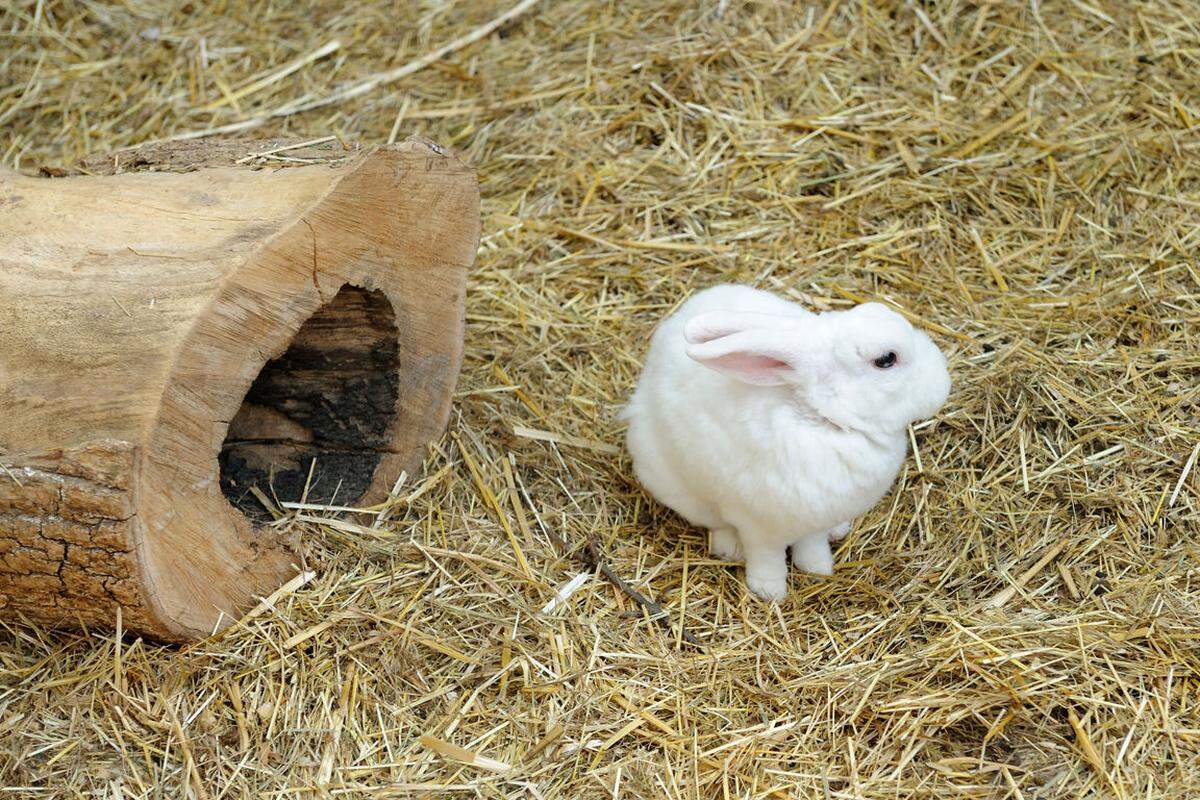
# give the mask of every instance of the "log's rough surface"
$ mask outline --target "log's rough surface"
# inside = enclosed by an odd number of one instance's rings
[[[284,142],[239,142],[160,145],[89,159],[60,179],[0,172],[0,613],[57,625],[112,626],[119,605],[126,629],[169,640],[195,639],[229,622],[296,571],[290,554],[257,522],[262,511],[250,487],[282,499],[368,503],[381,501],[401,471],[417,468],[426,443],[443,429],[461,358],[465,276],[479,241],[479,201],[474,172],[435,144],[414,138],[398,145],[367,150],[325,144],[261,157]]]
[[[130,532],[134,511],[131,492],[135,452],[128,443],[99,441],[75,450],[46,453],[26,459],[23,465],[10,468],[9,480],[0,482],[0,578],[11,605],[30,616],[49,618],[77,616],[80,622],[91,625],[108,623],[115,604],[127,609],[129,624],[138,628],[150,624],[135,581],[139,573]],[[108,599],[108,603],[76,603],[77,598]]]

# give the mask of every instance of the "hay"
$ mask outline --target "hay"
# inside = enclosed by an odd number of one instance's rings
[[[480,167],[486,229],[468,300],[467,358],[451,429],[384,515],[349,515],[325,524],[320,510],[298,509],[278,523],[315,576],[286,588],[228,633],[178,651],[104,634],[54,634],[9,622],[0,641],[0,785],[16,797],[609,797],[1195,797],[1200,791],[1200,723],[1195,534],[1200,530],[1200,271],[1192,256],[1200,237],[1200,8],[1185,0],[806,4],[548,2],[440,59],[418,61],[512,9],[513,3],[122,3],[5,2],[0,7],[0,158],[8,165],[68,164],[86,153],[262,119],[418,62],[428,66],[340,103],[262,120],[254,135],[380,141],[415,131],[462,150]],[[944,414],[912,431],[916,449],[892,493],[841,544],[832,581],[793,577],[791,598],[777,609],[748,597],[737,569],[708,557],[703,536],[646,499],[632,482],[613,412],[630,389],[651,325],[692,290],[727,279],[755,283],[823,309],[873,298],[900,305],[951,351],[955,388]],[[662,608],[662,621],[594,568],[597,561]]]

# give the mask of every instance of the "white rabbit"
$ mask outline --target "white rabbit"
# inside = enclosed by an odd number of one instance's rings
[[[696,294],[659,325],[653,336],[642,375],[622,417],[629,422],[627,443],[638,479],[659,500],[693,524],[709,528],[712,553],[731,560],[744,559],[748,589],[764,599],[781,600],[787,593],[787,547],[796,566],[813,574],[830,575],[834,565],[829,541],[846,536],[853,518],[867,511],[889,491],[907,453],[907,425],[935,414],[949,396],[950,380],[944,356],[924,333],[913,328],[903,316],[878,303],[867,303],[848,310],[816,314],[767,292],[744,286],[720,285]]]

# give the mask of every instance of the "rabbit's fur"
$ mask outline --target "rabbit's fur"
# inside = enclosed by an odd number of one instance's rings
[[[821,575],[831,574],[834,563],[829,542],[847,535],[852,519],[868,510],[888,492],[907,453],[907,425],[935,414],[948,397],[950,381],[944,356],[924,333],[913,328],[900,314],[874,302],[843,311],[816,314],[770,293],[744,286],[722,285],[697,293],[657,327],[635,392],[622,414],[629,423],[627,442],[638,479],[656,498],[692,523],[710,530],[710,550],[721,558],[745,561],[747,587],[763,599],[781,600],[787,593],[787,547],[797,568]]]

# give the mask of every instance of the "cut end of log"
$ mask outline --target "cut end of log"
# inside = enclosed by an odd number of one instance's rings
[[[336,147],[325,164],[257,170],[242,154],[262,151],[247,143],[188,144],[102,159],[87,170],[113,173],[51,180],[0,173],[0,268],[0,350],[0,364],[8,373],[0,392],[0,463],[0,610],[56,625],[112,625],[120,604],[126,629],[164,639],[194,639],[229,623],[295,573],[294,558],[277,539],[261,499],[344,505],[380,503],[400,473],[418,468],[426,446],[444,428],[461,358],[465,274],[479,241],[478,193],[473,172],[442,149],[415,138],[397,146],[350,153]]]

